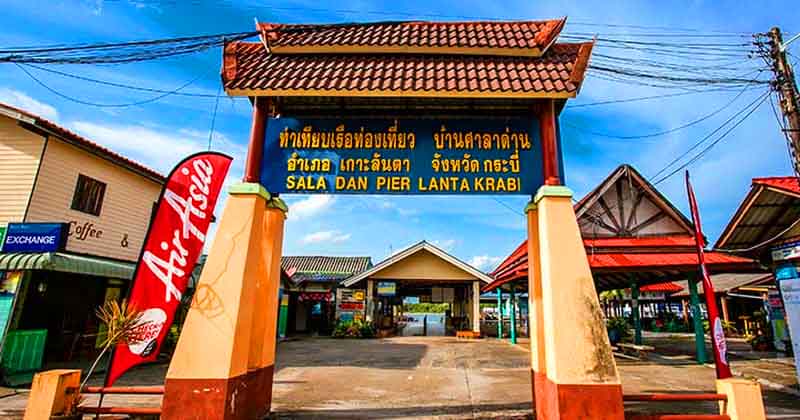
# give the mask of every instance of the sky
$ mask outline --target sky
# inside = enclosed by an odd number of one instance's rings
[[[239,1],[217,0],[112,1],[6,0],[0,20],[0,45],[5,47],[124,41],[254,30],[254,20],[285,23],[323,23],[388,20],[543,19],[568,16],[565,33],[656,33],[667,28],[685,28],[708,32],[766,32],[774,25],[793,35],[800,27],[794,2],[650,1],[631,2],[523,1],[371,1],[361,0]],[[510,196],[349,196],[305,195],[284,197],[290,207],[283,244],[284,255],[343,255],[372,257],[373,263],[424,239],[483,270],[490,271],[526,238],[526,221],[522,212],[529,197]],[[212,147],[235,157],[227,185],[241,179],[250,125],[251,108],[247,99],[221,96],[215,116],[215,98],[171,96],[144,105],[93,107],[59,96],[31,79],[13,64],[0,64],[0,100],[45,117],[165,174],[186,154],[207,149],[210,136]],[[587,130],[630,136],[664,131],[697,119],[728,103],[736,92],[715,92],[645,101],[566,109],[561,115],[563,156],[567,183],[579,200],[619,165],[627,162],[648,177],[726,120],[725,113],[669,135],[637,140],[611,139],[590,134]],[[791,175],[786,143],[767,103],[690,168],[707,238],[715,240],[749,189],[751,177]],[[58,70],[113,82],[171,91],[191,81],[183,91],[211,95],[219,94],[220,49],[139,64],[56,66]],[[56,92],[82,102],[121,105],[153,98],[152,94],[104,86],[31,70],[42,82]],[[669,93],[673,91],[611,82],[590,75],[570,105]],[[673,203],[688,215],[683,177],[674,176],[657,186]],[[763,92],[756,90],[741,95],[739,108]],[[800,40],[788,49],[800,57]]]

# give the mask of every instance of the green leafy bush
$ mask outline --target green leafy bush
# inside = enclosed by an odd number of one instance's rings
[[[372,323],[360,320],[356,320],[352,321],[339,321],[333,331],[332,336],[336,338],[373,338],[375,335],[375,329]]]

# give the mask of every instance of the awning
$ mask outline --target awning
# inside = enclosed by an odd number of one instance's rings
[[[120,262],[96,257],[81,256],[57,252],[47,253],[0,253],[0,271],[11,271],[38,270],[64,272],[110,278],[124,279],[128,280],[132,278],[135,267],[133,263]]]

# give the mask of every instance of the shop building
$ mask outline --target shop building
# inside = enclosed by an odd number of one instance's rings
[[[800,180],[796,177],[766,177],[754,178],[749,191],[718,239],[714,247],[729,252],[754,258],[770,268],[775,277],[774,287],[767,290],[769,320],[772,326],[773,345],[780,350],[791,351],[790,342],[793,347],[796,360],[800,351],[800,291]],[[798,366],[798,377],[800,377],[800,366]]]
[[[56,363],[85,357],[94,352],[99,327],[94,310],[106,300],[125,296],[147,231],[153,209],[165,179],[161,174],[98,145],[54,123],[26,111],[0,103],[0,233],[5,237],[0,255],[0,326],[3,369],[8,380],[17,372],[38,368],[43,363]]]
[[[454,335],[458,331],[467,331],[480,332],[480,289],[491,282],[491,277],[441,249],[425,241],[421,242],[398,252],[372,267],[343,281],[342,286],[354,291],[354,295],[363,294],[365,300],[364,309],[364,317],[375,322],[378,329],[383,335],[402,334],[404,318],[402,308],[405,299],[414,298],[420,302],[446,303],[450,306],[441,320],[441,328],[428,328],[425,335]],[[358,311],[339,306],[336,317],[342,318],[359,317]]]
[[[372,267],[371,257],[327,256],[283,256],[281,260],[282,269],[288,276],[288,281],[284,283],[281,300],[286,306],[285,315],[279,314],[279,325],[285,325],[285,334],[316,334],[329,335],[336,323],[336,306],[342,302],[342,292],[337,293],[341,282]]]

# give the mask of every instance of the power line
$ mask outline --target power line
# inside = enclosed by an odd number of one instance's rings
[[[700,159],[717,144],[742,123],[763,104],[764,101],[769,98],[769,92],[768,92],[760,97],[761,100],[745,114],[742,118],[706,147],[697,154],[691,159],[674,170],[667,175],[653,182],[655,186],[669,178],[683,169],[691,165]]]
[[[137,86],[115,82],[111,82],[77,75],[45,67],[32,64],[19,64],[27,67],[36,69],[40,71],[47,72],[70,78],[107,86],[151,93],[167,93],[174,95],[193,97],[214,98],[218,95],[210,94],[183,92],[173,90],[166,90]]]
[[[563,121],[564,124],[577,129],[596,136],[627,140],[637,139],[641,139],[657,137],[673,133],[700,123],[713,117],[729,107],[731,105],[747,90],[743,88],[737,95],[721,107],[699,118],[672,128],[658,132],[641,135],[626,136],[616,135],[608,133],[599,132],[585,128],[567,121]]]
[[[64,99],[84,105],[105,108],[119,108],[142,105],[154,102],[179,91],[189,86],[202,76],[198,76],[175,89],[145,100],[127,103],[111,104],[96,103],[75,98],[62,93],[47,85],[30,72],[21,64],[15,64],[20,69],[35,82],[42,87],[54,94]]]

